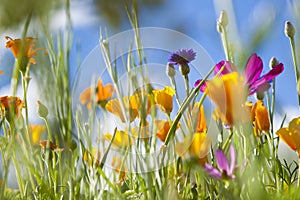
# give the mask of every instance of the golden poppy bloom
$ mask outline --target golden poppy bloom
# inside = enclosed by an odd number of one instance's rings
[[[242,108],[245,101],[246,94],[244,86],[244,81],[243,77],[236,72],[232,73],[226,74],[222,76],[216,77],[206,83],[207,87],[206,91],[210,99],[213,101],[216,106],[216,112],[221,121],[231,127],[235,124],[241,122],[244,117],[244,113]]]
[[[153,90],[154,98],[155,103],[159,105],[162,111],[168,114],[172,111],[173,107],[173,97],[175,93],[175,91],[172,87],[168,86],[166,86],[161,90]]]
[[[259,136],[258,130],[261,131],[268,132],[270,128],[269,116],[268,113],[267,108],[263,105],[263,101],[261,100],[257,101],[251,110],[251,117],[253,121],[254,127],[254,133],[256,137]]]
[[[299,159],[300,157],[300,117],[293,119],[289,124],[289,126],[284,128],[279,129],[276,133],[280,138],[282,140],[289,146],[292,150],[297,151]]]
[[[122,106],[119,99],[113,99],[109,101],[108,101],[105,107],[107,111],[108,111],[120,118],[120,119],[122,122],[126,122],[126,115],[123,113]],[[130,122],[134,121],[135,119],[138,115],[138,110],[136,109],[137,107],[131,99],[127,97],[123,97],[123,101],[124,109],[125,112],[129,118]]]
[[[87,150],[85,150],[83,158],[83,160],[89,164],[91,167],[94,163],[96,167],[97,166],[99,165],[99,161],[101,156],[101,152],[97,149],[96,148],[92,148],[92,151],[90,152]]]
[[[15,114],[16,114],[17,117],[20,111],[22,107],[23,109],[24,107],[25,106],[23,102],[19,97],[9,96],[2,96],[4,97],[0,97],[0,101],[1,107],[3,111],[7,112],[8,115],[11,112]]]
[[[84,90],[80,95],[80,101],[82,104],[86,104],[87,102],[87,108],[90,109],[92,104],[93,96],[94,95],[96,95],[96,100],[98,104],[102,104],[100,103],[104,102],[112,97],[115,90],[112,84],[108,84],[104,86],[101,79],[99,78],[97,83],[97,87],[95,88],[90,87]]]
[[[112,144],[114,147],[121,148],[125,147],[133,145],[132,144],[132,142],[130,136],[127,132],[123,131],[116,130],[116,134],[114,140],[113,139]],[[108,141],[111,141],[113,137],[111,134],[107,133],[108,134],[105,134],[103,138]]]
[[[38,144],[38,142],[39,142],[41,138],[43,133],[45,132],[46,128],[46,126],[44,125],[30,125],[30,126],[32,141],[33,144]]]
[[[151,98],[153,98],[152,94],[149,94],[145,93],[146,91],[142,92],[135,92],[131,97],[130,95],[130,100],[131,108],[136,110],[142,112],[145,107],[144,113],[145,111],[144,115],[148,115],[150,113],[151,109]]]
[[[170,129],[170,122],[166,120],[155,120],[155,123],[157,131],[156,136],[163,142],[164,142]],[[177,129],[181,126],[180,125],[178,122],[176,129]]]
[[[25,38],[25,44],[22,43],[24,42],[20,39],[12,39],[11,37],[7,36],[5,36],[5,39],[9,41],[6,42],[6,48],[10,48],[15,58],[18,58],[19,56],[26,57],[30,60],[27,61],[33,64],[36,64],[36,62],[34,58],[31,57],[34,56],[35,56],[37,51],[40,49],[34,49],[36,46],[37,45],[36,38],[28,37]],[[24,54],[22,55],[20,55],[21,46],[24,45]]]
[[[196,157],[201,165],[204,165],[207,159],[206,159],[209,152],[211,142],[211,138],[205,133],[201,132],[203,133],[196,132],[198,133],[193,134],[193,136],[188,136],[184,138],[183,142],[180,142],[176,143],[175,148],[175,150],[176,154],[182,157],[184,157],[187,151],[188,153],[189,151],[189,155],[193,157]]]

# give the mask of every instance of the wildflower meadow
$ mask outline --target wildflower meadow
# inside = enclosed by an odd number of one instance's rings
[[[198,41],[181,32],[161,27],[140,27],[138,7],[143,1],[122,1],[110,8],[108,1],[100,1],[96,4],[109,6],[99,10],[104,13],[122,9],[128,23],[128,30],[110,36],[108,28],[99,25],[98,38],[85,38],[81,42],[74,40],[76,33],[70,5],[74,2],[69,0],[49,1],[28,1],[28,5],[21,2],[14,14],[12,10],[15,1],[3,0],[2,9],[6,16],[0,20],[4,36],[2,46],[6,56],[1,59],[0,78],[7,80],[6,93],[0,94],[0,199],[214,199],[300,199],[300,123],[299,30],[300,4],[292,3],[295,8],[295,20],[287,18],[285,24],[278,24],[290,51],[288,65],[279,58],[266,56],[253,48],[239,50],[232,39],[230,25],[233,21],[227,9],[221,9],[214,23],[214,33],[222,49],[223,59],[216,57],[201,46]],[[294,89],[286,88],[289,93],[285,98],[298,98],[297,117],[288,118],[279,106],[278,99],[283,93],[276,84],[285,82],[282,77],[287,71],[291,71],[289,80],[294,80]],[[65,18],[64,27],[55,31],[50,27],[51,15],[57,8]],[[80,49],[90,40],[96,41],[96,47],[82,59]],[[253,41],[259,43],[260,32]]]

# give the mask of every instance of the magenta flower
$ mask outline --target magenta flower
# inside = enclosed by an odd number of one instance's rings
[[[205,171],[211,176],[218,179],[234,179],[235,177],[235,175],[233,173],[236,168],[235,163],[236,158],[235,151],[233,146],[230,146],[229,152],[230,154],[230,165],[226,156],[222,150],[216,150],[215,155],[218,168],[218,169],[213,167],[212,165],[206,163],[204,167]]]
[[[182,65],[187,64],[193,60],[195,59],[196,53],[191,49],[179,49],[171,54],[168,60],[171,64],[178,65]]]
[[[270,88],[270,84],[269,82],[281,73],[284,69],[283,65],[284,64],[280,63],[274,67],[266,74],[262,76],[261,75],[263,68],[263,64],[261,58],[255,54],[252,54],[247,63],[244,71],[245,83],[248,86],[249,90],[249,95],[251,95],[256,92],[263,92],[269,89]]]
[[[283,64],[281,63],[280,63],[274,67],[266,74],[262,76],[261,75],[263,68],[263,64],[261,58],[254,53],[249,58],[244,71],[243,73],[245,80],[245,85],[248,87],[249,91],[249,95],[251,95],[255,93],[256,92],[263,92],[267,91],[270,87],[270,83],[269,82],[281,73],[283,72],[284,68]],[[225,74],[230,73],[236,70],[233,64],[227,61],[222,61],[217,64],[215,68],[214,73],[216,75],[224,65],[224,67],[221,73],[220,71],[220,76],[224,75]],[[204,92],[204,91],[206,87],[204,83],[200,88],[200,91]],[[200,83],[201,79],[196,81],[194,85],[195,87]]]

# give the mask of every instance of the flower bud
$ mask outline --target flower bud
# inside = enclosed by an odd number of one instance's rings
[[[264,92],[256,92],[255,95],[257,96],[255,96],[257,100],[263,100],[264,98]]]
[[[291,22],[287,21],[286,20],[285,27],[285,31],[284,29],[285,35],[289,38],[293,38],[295,34],[295,29]]]
[[[38,113],[41,118],[46,118],[48,114],[48,110],[47,107],[38,100],[37,102],[38,104]]]
[[[190,71],[190,68],[188,64],[184,63],[183,63],[179,65],[179,69],[180,73],[184,76],[188,75]]]
[[[222,10],[220,13],[220,15],[217,21],[217,23],[224,27],[226,27],[228,24],[228,16],[225,10]]]
[[[269,65],[270,69],[273,69],[275,66],[279,64],[277,59],[274,57],[272,57],[269,62]]]
[[[174,77],[176,73],[176,71],[173,64],[172,64],[168,62],[166,68],[166,74],[170,77]]]

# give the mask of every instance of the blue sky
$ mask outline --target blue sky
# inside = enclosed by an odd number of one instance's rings
[[[179,0],[168,0],[156,7],[148,7],[140,8],[139,13],[140,27],[161,27],[179,31],[194,39],[206,49],[215,63],[225,58],[222,47],[220,38],[216,28],[216,21],[220,10],[224,9],[228,12],[229,18],[229,39],[239,43],[242,48],[247,48],[251,38],[258,29],[271,21],[275,21],[268,36],[252,53],[256,52],[264,60],[264,74],[268,71],[268,63],[270,58],[274,56],[281,62],[284,63],[285,69],[284,73],[279,76],[277,83],[278,97],[277,102],[286,106],[291,107],[297,106],[297,99],[291,53],[288,39],[284,36],[284,26],[286,19],[295,23],[291,1],[280,0],[276,1],[271,0],[253,1],[233,1],[223,0],[205,1],[191,0],[183,2]],[[99,32],[100,26],[107,29],[109,35],[113,35],[131,28],[128,19],[124,18],[120,27],[116,28],[109,25],[101,18],[94,17],[93,6],[81,15],[89,15],[89,20],[84,23],[80,20],[73,20],[75,35],[75,39],[81,43],[82,59],[98,44]],[[71,8],[75,11],[73,16],[75,18],[80,9],[82,2],[76,1]]]

